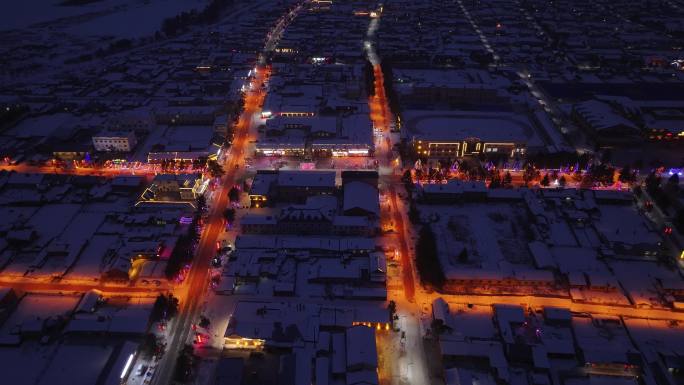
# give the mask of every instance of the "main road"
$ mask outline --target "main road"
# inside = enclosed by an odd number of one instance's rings
[[[211,259],[216,255],[216,243],[219,236],[225,229],[222,212],[228,207],[228,192],[245,171],[242,162],[249,139],[249,130],[254,115],[258,112],[265,94],[260,88],[268,79],[271,70],[267,67],[262,67],[257,70],[245,97],[244,111],[234,129],[235,137],[225,164],[226,172],[206,222],[206,226],[199,243],[197,251],[185,285],[178,293],[181,305],[172,333],[172,338],[166,353],[160,362],[157,373],[155,384],[169,384],[174,373],[175,362],[179,352],[188,339],[192,324],[198,316],[205,293],[209,285],[209,268]]]
[[[106,294],[129,294],[133,296],[157,295],[169,291],[169,287],[166,285],[155,286],[155,285],[142,286],[138,285],[133,286],[125,285],[108,284],[101,282],[86,283],[74,282],[57,282],[35,281],[7,278],[2,278],[0,281],[0,287],[11,287],[16,290],[29,292],[31,291],[70,292],[75,292],[82,293],[93,289],[98,290]]]
[[[388,287],[402,287],[399,291],[392,290],[388,292],[388,298],[396,302],[399,319],[394,326],[400,328],[402,333],[393,333],[394,338],[376,338],[383,359],[378,371],[381,384],[409,383],[415,385],[430,385],[431,380],[424,347],[421,323],[421,302],[415,300],[416,295],[422,298],[422,288],[413,267],[412,254],[409,244],[410,237],[406,221],[405,206],[398,193],[404,189],[397,168],[401,163],[400,159],[394,157],[391,127],[394,121],[385,91],[384,76],[379,58],[375,51],[374,36],[382,15],[382,4],[378,4],[378,17],[372,19],[369,25],[364,46],[368,59],[373,66],[374,80],[374,95],[369,97],[370,118],[379,137],[376,143],[375,155],[379,165],[380,181],[388,193],[390,206],[382,212],[381,222],[392,222],[395,232],[386,236],[397,242],[400,261],[400,282],[389,282],[396,278],[388,274]],[[399,334],[404,337],[403,341],[399,341]]]
[[[262,88],[270,78],[271,68],[265,64],[265,58],[274,48],[286,27],[303,7],[300,3],[279,19],[268,35],[262,52],[245,95],[244,111],[234,129],[235,136],[224,166],[226,172],[206,222],[206,227],[203,233],[185,287],[178,292],[181,305],[171,333],[171,340],[167,346],[167,351],[159,362],[154,383],[161,385],[169,384],[174,376],[176,359],[183,346],[188,342],[193,322],[198,318],[209,283],[209,263],[216,253],[216,243],[219,236],[225,229],[223,218],[223,212],[228,206],[229,201],[227,192],[243,177],[245,170],[244,158],[250,139],[250,128],[258,115],[266,94]]]

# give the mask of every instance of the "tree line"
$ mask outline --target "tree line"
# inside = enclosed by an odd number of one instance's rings
[[[438,289],[442,288],[446,280],[438,256],[438,252],[436,240],[434,232],[429,224],[424,224],[420,231],[416,244],[416,266],[422,282],[430,284]]]
[[[173,17],[167,18],[163,20],[161,28],[162,32],[168,36],[173,36],[186,31],[190,26],[198,24],[211,24],[218,21],[222,12],[223,11],[234,4],[234,0],[212,0],[202,11],[198,12],[196,10],[186,11],[180,13]]]
[[[652,171],[645,179],[645,184],[646,190],[653,200],[663,211],[668,212],[673,206],[676,210],[672,218],[672,223],[680,233],[684,233],[684,207],[676,207],[678,198],[681,193],[679,185],[680,181],[679,175],[675,173],[663,184],[663,178]]]
[[[198,228],[201,218],[202,213],[206,210],[206,200],[203,195],[197,198],[196,206],[196,210],[194,214],[193,219],[187,230],[187,232],[179,237],[171,253],[165,270],[165,274],[168,279],[172,279],[176,278],[185,265],[190,263],[193,258],[195,249],[200,237],[200,233],[198,232]]]

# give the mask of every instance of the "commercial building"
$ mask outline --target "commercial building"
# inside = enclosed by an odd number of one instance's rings
[[[541,148],[542,144],[528,121],[524,116],[510,113],[497,113],[419,110],[410,110],[403,113],[401,119],[402,135],[409,140],[418,156],[432,158],[457,158],[482,154],[491,156],[512,157],[523,157],[529,149]]]
[[[224,137],[216,134],[211,125],[203,125],[199,126],[173,126],[165,127],[163,134],[158,143],[153,146],[147,154],[147,161],[151,163],[160,163],[166,161],[183,161],[190,162],[199,160],[216,159],[219,155],[223,145]]]
[[[301,156],[322,157],[361,156],[372,156],[374,149],[372,134],[372,124],[367,114],[348,114],[342,115],[293,117],[280,114],[267,120],[264,126],[264,134],[256,147],[256,156]]]
[[[134,131],[116,131],[104,130],[92,138],[93,145],[95,150],[101,152],[130,152],[135,148],[137,141]]]
[[[336,173],[333,171],[306,171],[272,170],[259,170],[254,178],[249,195],[253,207],[262,207],[268,204],[274,204],[277,202],[298,202],[303,203],[309,196],[324,195],[331,195],[335,192],[336,186]]]
[[[387,333],[389,328],[386,318],[386,309],[377,306],[357,305],[353,307],[301,304],[295,307],[276,301],[241,300],[236,304],[224,334],[224,355],[237,362],[236,376],[247,369],[242,366],[254,367],[250,361],[242,358],[245,352],[255,352],[254,356],[263,357],[265,363],[276,363],[267,370],[256,371],[252,376],[262,383],[271,383],[270,378],[277,379],[278,383],[297,384],[328,384],[343,383],[353,385],[367,385],[378,384],[379,350],[376,341],[377,335]]]
[[[267,209],[249,213],[242,218],[240,223],[243,234],[311,234],[361,236],[373,236],[376,232],[376,220],[378,212],[378,191],[371,186],[365,185],[369,191],[374,191],[374,195],[364,194],[367,201],[360,204],[368,206],[365,210],[358,206],[354,206],[349,210],[346,203],[354,198],[344,198],[346,205],[340,211],[338,198],[332,195],[310,196],[303,205],[288,205],[279,208]],[[352,195],[355,191],[345,191],[345,196]],[[354,186],[355,182],[348,185],[351,190]]]
[[[139,202],[162,202],[187,201],[194,202],[200,195],[204,194],[209,183],[209,179],[205,179],[201,173],[196,174],[160,174],[155,177],[150,185],[140,197]]]

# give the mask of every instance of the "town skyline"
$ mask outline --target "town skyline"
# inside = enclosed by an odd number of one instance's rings
[[[406,385],[506,384],[525,385],[684,385],[684,112],[683,1],[563,0],[424,0],[43,0],[4,5],[0,97],[0,348],[4,384],[181,385]]]

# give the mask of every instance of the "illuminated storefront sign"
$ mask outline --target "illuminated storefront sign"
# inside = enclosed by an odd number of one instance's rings
[[[265,340],[259,339],[254,339],[238,337],[225,337],[225,347],[231,349],[242,349],[253,350],[262,349],[265,343]]]

